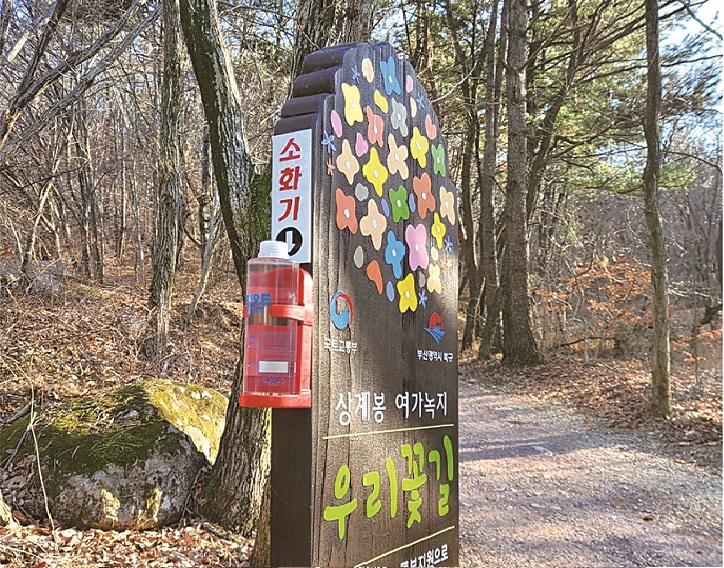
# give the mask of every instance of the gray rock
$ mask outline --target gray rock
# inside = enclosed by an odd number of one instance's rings
[[[40,471],[53,518],[62,525],[81,528],[148,529],[173,523],[179,520],[200,470],[215,460],[227,406],[227,399],[211,389],[188,384],[181,385],[161,380],[152,380],[128,386],[109,394],[77,399],[55,407],[40,419],[35,428],[40,456]],[[25,507],[38,517],[44,514],[40,477],[36,471]],[[13,448],[13,436],[3,431],[0,435],[0,448]],[[34,450],[29,435],[21,448],[21,453],[31,454]],[[16,427],[16,436],[24,427]],[[23,462],[16,457],[15,463]]]

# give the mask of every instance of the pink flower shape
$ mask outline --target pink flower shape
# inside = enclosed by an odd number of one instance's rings
[[[436,202],[431,190],[431,179],[428,173],[426,172],[421,175],[421,178],[413,177],[413,189],[417,197],[417,207],[419,214],[422,219],[425,219],[428,211],[434,212],[436,208]]]
[[[336,206],[337,210],[336,217],[336,221],[337,225],[340,230],[348,228],[352,234],[356,234],[358,227],[358,222],[356,216],[356,202],[353,196],[348,196],[339,188],[336,189]]]
[[[455,218],[456,202],[454,193],[451,191],[447,191],[445,187],[441,186],[440,189],[440,217],[447,218],[451,225],[455,225]]]
[[[368,123],[368,128],[367,137],[369,144],[376,144],[381,147],[383,146],[384,142],[383,134],[384,130],[384,122],[381,116],[375,115],[370,106],[366,106],[366,111]]]
[[[349,141],[345,139],[342,143],[342,151],[336,160],[337,169],[345,175],[350,186],[353,182],[355,175],[359,172],[360,168],[358,161],[352,152],[351,146]]]
[[[411,270],[415,271],[418,267],[424,269],[428,267],[429,261],[426,245],[427,237],[427,231],[425,225],[419,224],[415,226],[409,224],[405,231],[405,239],[408,245],[409,251],[409,263]]]
[[[406,180],[409,176],[409,170],[406,162],[408,155],[408,148],[403,144],[398,147],[391,131],[388,135],[388,143],[389,151],[387,159],[387,165],[390,173],[394,174],[399,172],[401,179]]]
[[[372,237],[372,242],[376,250],[380,250],[383,234],[387,227],[387,222],[386,218],[379,210],[375,201],[371,199],[368,202],[368,214],[363,217],[359,222],[361,235]]]
[[[376,148],[370,148],[370,158],[368,162],[362,166],[362,175],[373,185],[378,196],[382,197],[383,185],[387,180],[389,176],[387,169],[381,162]]]

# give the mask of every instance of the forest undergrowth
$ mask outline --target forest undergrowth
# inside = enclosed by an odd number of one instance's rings
[[[16,289],[0,300],[0,429],[28,411],[87,394],[111,390],[154,375],[177,381],[199,383],[228,395],[237,359],[242,307],[240,290],[232,272],[217,278],[199,304],[193,323],[189,324],[185,315],[197,281],[195,271],[181,269],[175,284],[170,351],[161,362],[147,358],[146,340],[152,335],[153,315],[148,307],[147,285],[136,284],[135,275],[118,265],[102,285],[72,278],[65,281],[60,292],[52,295],[28,294]],[[489,381],[498,387],[531,394],[552,403],[567,405],[585,414],[604,420],[608,426],[649,431],[676,457],[721,473],[722,423],[721,327],[703,334],[701,341],[720,361],[697,369],[690,363],[677,362],[673,369],[674,411],[669,419],[656,421],[648,417],[649,375],[645,361],[607,359],[585,362],[577,352],[547,354],[544,364],[525,369],[507,370],[498,359],[475,363],[467,353],[460,357],[461,364],[473,366],[482,383]],[[94,566],[115,567],[138,566],[246,566],[254,540],[240,539],[205,523],[192,507],[178,526],[144,532],[80,530],[33,519],[23,509],[23,490],[31,469],[15,463],[11,471],[0,472],[5,499],[12,504],[17,526],[0,528],[0,566]]]

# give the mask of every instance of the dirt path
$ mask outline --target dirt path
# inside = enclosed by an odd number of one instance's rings
[[[663,454],[658,444],[647,439],[645,433],[614,431],[573,413],[561,405],[540,402],[531,397],[515,395],[474,383],[463,366],[460,387],[460,487],[461,565],[467,568],[557,567],[722,566],[722,478],[690,464],[680,463]]]

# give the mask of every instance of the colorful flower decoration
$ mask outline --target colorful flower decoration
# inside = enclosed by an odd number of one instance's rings
[[[341,88],[345,102],[345,108],[344,113],[347,124],[351,126],[358,122],[363,122],[363,113],[360,98],[360,92],[357,86],[342,83]]]
[[[370,159],[366,164],[362,166],[362,175],[373,185],[378,196],[382,197],[382,186],[387,180],[389,176],[388,172],[385,166],[380,162],[378,153],[375,148],[371,148],[370,153]]]
[[[323,136],[322,145],[326,148],[328,153],[336,152],[335,135],[324,132]]]
[[[429,143],[426,137],[422,135],[418,127],[413,127],[413,134],[410,146],[410,151],[412,156],[418,163],[421,168],[425,168],[427,163],[426,155],[429,148]]]
[[[392,210],[392,216],[393,222],[397,223],[401,220],[408,220],[410,217],[410,211],[407,200],[407,190],[405,186],[401,185],[398,190],[390,189],[389,192],[389,198]]]
[[[389,107],[387,99],[385,98],[379,90],[375,90],[373,98],[376,105],[382,113],[387,114],[389,111]]]
[[[454,193],[451,191],[447,191],[445,187],[441,186],[440,189],[440,216],[447,219],[453,226],[455,223],[455,218],[456,202]]]
[[[401,87],[397,77],[394,57],[390,55],[387,61],[380,61],[380,69],[382,78],[384,82],[386,93],[389,96],[393,94],[401,95]]]
[[[434,264],[430,264],[429,269],[429,274],[427,280],[427,287],[428,291],[432,292],[441,293],[440,267]]]
[[[343,131],[342,123],[341,118],[336,110],[332,110],[330,114],[330,123],[336,136],[341,138]]]
[[[453,252],[453,242],[450,236],[448,234],[445,238],[445,250],[448,254]]]
[[[399,173],[400,177],[405,181],[409,176],[409,170],[406,162],[408,155],[408,150],[406,146],[402,145],[398,146],[395,141],[393,134],[389,132],[388,137],[388,149],[387,165],[390,174]]]
[[[397,288],[400,296],[399,305],[400,312],[404,313],[409,310],[413,312],[416,311],[418,305],[418,301],[414,283],[414,277],[412,274],[408,274],[403,280],[397,283]]]
[[[428,298],[427,294],[425,292],[424,288],[420,290],[418,299],[419,303],[422,307],[426,307],[426,305]]]
[[[406,137],[409,133],[407,121],[407,110],[404,104],[403,104],[393,99],[391,101],[391,109],[390,120],[393,128],[399,131],[402,136]]]
[[[369,148],[369,144],[368,143],[360,132],[357,132],[356,136],[355,147],[355,153],[359,158],[366,154]]]
[[[356,216],[356,202],[354,197],[345,195],[343,191],[337,187],[335,196],[337,213],[336,216],[336,222],[339,229],[342,230],[346,228],[353,234],[357,233],[358,223]]]
[[[442,176],[446,176],[445,153],[444,147],[443,143],[438,145],[432,145],[431,150],[433,165],[433,169],[434,173],[437,173]]]
[[[374,68],[371,59],[365,57],[362,61],[361,68],[363,77],[369,82],[372,82],[374,79]]]
[[[366,272],[368,277],[375,285],[379,294],[383,293],[382,292],[382,279],[381,270],[379,264],[377,260],[373,260],[367,267]]]
[[[410,108],[410,115],[412,119],[416,118],[418,110],[416,102],[414,98],[410,98],[409,100]]]
[[[395,296],[394,287],[393,283],[389,280],[386,285],[386,295],[389,301],[393,302]]]
[[[437,137],[437,126],[433,123],[432,116],[428,114],[425,119],[425,128],[426,136],[431,140]]]
[[[409,224],[405,231],[405,239],[407,243],[409,252],[409,264],[412,271],[418,268],[426,269],[429,263],[427,248],[427,230],[424,224],[419,224],[415,226]]]
[[[394,232],[390,230],[387,234],[387,245],[385,249],[385,261],[392,266],[394,278],[400,279],[402,275],[402,263],[404,259],[405,249],[404,243],[396,239]]]
[[[446,226],[440,220],[439,214],[436,212],[434,215],[434,221],[431,230],[431,236],[435,239],[438,250],[443,248],[443,240],[446,234],[447,230]]]
[[[349,184],[351,185],[354,179],[355,175],[359,172],[360,168],[359,164],[356,158],[353,154],[349,141],[345,139],[342,143],[342,152],[337,156],[336,163],[337,169],[345,175]]]
[[[351,70],[352,74],[352,79],[358,84],[360,83],[361,75],[357,65],[354,65]]]
[[[383,135],[384,131],[384,122],[382,118],[374,113],[371,107],[367,105],[366,110],[368,125],[368,129],[367,138],[370,144],[376,144],[382,148],[384,141]]]
[[[375,201],[371,199],[368,202],[368,214],[363,217],[359,223],[360,229],[360,233],[365,236],[371,236],[373,245],[376,250],[380,250],[383,234],[387,227],[387,220],[380,212]]]
[[[419,216],[423,219],[425,219],[428,211],[433,212],[436,208],[436,202],[431,190],[431,179],[429,174],[425,171],[420,178],[416,177],[413,178],[413,189],[417,199],[417,208]]]

